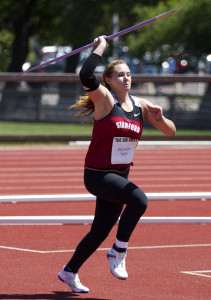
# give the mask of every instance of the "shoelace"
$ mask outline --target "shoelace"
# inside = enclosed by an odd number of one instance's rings
[[[125,260],[126,256],[126,254],[119,254],[119,259],[121,260]]]

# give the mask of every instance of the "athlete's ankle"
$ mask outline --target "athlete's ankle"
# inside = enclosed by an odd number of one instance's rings
[[[75,274],[79,272],[71,269],[73,268],[71,268],[67,265],[64,267],[64,271],[69,272]]]
[[[126,252],[127,250],[127,248],[122,248],[118,247],[114,242],[113,247],[113,249],[120,253]]]

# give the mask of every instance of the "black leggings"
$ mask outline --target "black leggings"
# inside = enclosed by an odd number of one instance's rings
[[[90,231],[82,240],[78,245],[73,256],[67,265],[73,272],[77,272],[80,267],[99,246],[105,240],[109,233],[120,217],[117,233],[117,239],[124,242],[128,242],[133,231],[137,223],[146,210],[148,201],[144,192],[137,186],[128,180],[129,170],[122,173],[118,173],[113,171],[98,171],[85,169],[84,176],[84,182],[87,189],[90,193],[96,196],[96,203],[95,216]],[[127,205],[123,211],[124,204]]]

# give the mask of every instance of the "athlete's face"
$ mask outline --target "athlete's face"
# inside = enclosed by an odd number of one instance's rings
[[[110,78],[107,77],[107,81],[110,86],[112,90],[122,90],[129,91],[131,87],[131,75],[129,67],[125,64],[119,64],[114,67],[114,70]]]

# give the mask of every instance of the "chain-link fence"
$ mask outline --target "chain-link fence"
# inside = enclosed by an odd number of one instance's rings
[[[74,109],[68,109],[71,105],[75,103],[84,92],[77,75],[71,74],[42,75],[38,74],[13,78],[12,74],[0,74],[0,120],[11,121],[44,122],[69,123],[78,123],[84,120],[83,118],[74,116],[78,112]],[[149,99],[153,104],[157,104],[163,106],[164,115],[174,121],[178,129],[201,129],[206,130],[211,129],[211,76],[150,76],[136,75],[133,79],[131,94]]]

